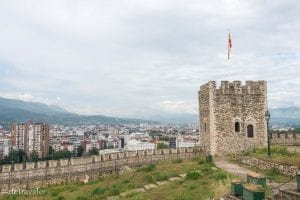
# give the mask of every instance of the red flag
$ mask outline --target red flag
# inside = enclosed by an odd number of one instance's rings
[[[231,36],[229,31],[228,40],[228,60],[230,59],[230,55],[232,46]]]

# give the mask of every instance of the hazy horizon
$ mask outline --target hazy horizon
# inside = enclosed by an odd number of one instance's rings
[[[0,72],[2,76],[0,80],[0,97],[10,98],[61,106],[71,112],[90,115],[100,114],[104,115],[137,118],[145,118],[163,113],[168,114],[198,114],[197,92],[200,86],[210,80],[231,80],[268,80],[268,98],[270,108],[294,106],[300,106],[300,95],[295,91],[300,91],[300,83],[297,67],[300,63],[299,52],[300,39],[298,35],[300,28],[299,18],[300,5],[294,0],[257,1],[240,1],[236,0],[222,1],[185,1],[180,3],[172,1],[113,1],[29,1],[0,1],[0,24],[2,28],[0,35]],[[231,33],[233,46],[231,59],[227,61],[227,42],[229,29]]]

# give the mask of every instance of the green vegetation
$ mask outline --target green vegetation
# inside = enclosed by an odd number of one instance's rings
[[[288,165],[292,165],[300,167],[300,153],[298,152],[292,152],[288,150],[286,146],[271,146],[271,158],[268,157],[267,152],[267,148],[254,149],[244,152],[242,155],[255,157],[260,159],[269,160],[279,163]]]
[[[289,179],[288,178],[280,174],[280,173],[276,168],[272,168],[267,170],[266,169],[265,174],[267,178],[276,182],[282,183],[280,182],[285,182]]]
[[[168,149],[169,147],[167,144],[163,143],[158,143],[157,145],[157,149]]]
[[[149,164],[147,165],[146,165],[142,167],[141,167],[136,171],[143,172],[149,172],[153,171],[156,167],[156,165],[154,164]]]
[[[189,171],[187,174],[186,178],[189,179],[195,180],[199,179],[200,175],[201,175],[199,171],[196,171],[192,170],[194,171]]]
[[[30,161],[34,162],[38,160],[39,159],[39,155],[37,151],[33,150],[30,154],[29,159]]]
[[[9,151],[8,155],[3,158],[5,159],[0,160],[0,165],[3,164],[21,163],[27,161],[31,162],[35,162],[39,160],[51,160],[56,159],[54,160],[65,158],[77,157],[81,157],[83,153],[83,146],[81,145],[74,151],[70,151],[66,149],[57,151],[55,151],[50,145],[49,150],[49,155],[44,158],[40,158],[37,151],[32,151],[28,156],[25,151],[21,150],[14,150],[12,147]],[[99,154],[99,150],[95,148],[93,148],[89,153],[92,155],[97,155]]]
[[[35,196],[3,196],[2,199],[10,198],[21,199],[33,199],[37,200],[42,199],[46,200],[59,199],[77,200],[92,199],[105,199],[109,196],[118,195],[123,192],[142,187],[150,183],[167,180],[171,177],[178,177],[179,174],[186,173],[187,177],[176,181],[169,181],[168,184],[162,185],[142,193],[133,192],[123,199],[138,200],[156,199],[179,200],[199,199],[200,200],[213,199],[211,198],[219,199],[221,195],[230,190],[230,182],[231,176],[226,173],[222,170],[216,168],[214,164],[205,162],[205,157],[193,160],[182,160],[179,162],[168,161],[157,164],[151,164],[140,167],[136,170],[126,172],[122,174],[112,174],[90,182],[86,184],[81,183],[65,184],[67,185],[62,184],[45,188],[47,191],[45,195]]]
[[[90,155],[98,155],[99,154],[99,150],[96,148],[94,147],[90,150],[89,151]]]
[[[4,157],[4,159],[0,161],[0,164],[9,164],[14,163],[23,162],[25,161],[27,157],[26,153],[22,150],[15,150],[12,148],[10,148],[8,155]]]

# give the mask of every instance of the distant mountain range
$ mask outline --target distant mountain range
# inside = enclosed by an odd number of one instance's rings
[[[270,120],[270,124],[273,125],[277,125],[296,126],[300,126],[300,107],[285,107],[287,108],[282,108],[270,109],[271,118]],[[185,114],[187,113],[181,114],[173,114],[165,113],[163,114],[154,116],[149,119],[154,119],[161,122],[186,123],[197,123],[199,122],[199,118],[198,114]]]
[[[291,107],[281,108],[272,109],[270,110],[271,118],[270,120],[271,124],[289,125],[292,126],[300,126],[300,107],[296,107],[295,106]]]
[[[31,120],[38,122],[46,122],[56,124],[72,125],[77,124],[124,124],[129,123],[133,124],[146,123],[159,123],[152,120],[134,119],[124,118],[112,117],[101,115],[81,115],[69,112],[66,110],[58,106],[49,106],[41,103],[31,102],[27,102],[19,100],[0,98],[0,125],[7,128],[14,122],[25,122]]]
[[[27,102],[19,100],[0,98],[0,125],[6,127],[6,128],[10,126],[12,122],[24,122],[31,120],[38,122],[42,121],[54,124],[74,125],[75,124],[120,124],[131,123],[135,124],[144,123],[160,123],[158,122],[167,123],[199,123],[199,118],[197,114],[177,114],[161,113],[160,115],[152,116],[149,120],[141,119],[135,119],[112,117],[101,115],[81,115],[69,112],[66,110],[58,106],[49,106],[41,103],[31,102]],[[300,126],[300,107],[288,107],[286,108],[278,108],[270,110],[271,116],[271,124],[275,124],[296,126]]]

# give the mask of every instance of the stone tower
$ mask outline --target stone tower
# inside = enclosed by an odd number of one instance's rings
[[[267,110],[267,85],[266,81],[246,81],[246,85],[242,85],[241,81],[235,81],[231,82],[227,81],[221,81],[221,86],[217,88],[215,81],[209,81],[209,82],[201,86],[198,93],[200,125],[200,143],[204,146],[205,150],[213,155],[218,154],[222,154],[232,152],[241,152],[247,149],[253,148],[262,147],[267,145],[267,123],[265,117],[265,113]]]

